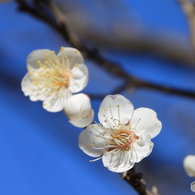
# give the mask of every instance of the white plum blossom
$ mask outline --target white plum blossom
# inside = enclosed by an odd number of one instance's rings
[[[26,96],[29,96],[31,101],[35,101],[39,100],[43,101],[43,107],[48,111],[53,112],[57,112],[62,110],[67,99],[72,96],[72,93],[80,92],[87,84],[88,80],[88,69],[84,64],[84,60],[81,54],[77,49],[61,47],[59,52],[56,56],[55,52],[47,49],[43,49],[35,50],[28,55],[27,60],[27,66],[28,72],[23,79],[21,84],[22,90]]]
[[[100,124],[92,124],[87,127],[84,131],[82,131],[79,137],[79,146],[83,152],[93,157],[99,157],[91,161],[102,159],[104,166],[108,168],[111,171],[121,173],[119,172],[124,172],[132,168],[135,163],[139,162],[150,154],[153,148],[153,144],[150,140],[160,133],[162,127],[161,123],[157,118],[156,112],[151,109],[147,108],[139,108],[135,110],[131,102],[127,99],[121,95],[116,95],[110,95],[106,96],[101,104],[99,109],[98,116]]]
[[[72,96],[67,100],[64,107],[64,111],[69,119],[69,122],[73,125],[77,127],[85,127],[92,123],[92,122],[94,118],[94,112],[92,108],[91,107],[90,98],[85,94],[81,93]]]
[[[183,164],[186,174],[191,177],[195,177],[195,155],[188,155],[184,158],[183,163]]]

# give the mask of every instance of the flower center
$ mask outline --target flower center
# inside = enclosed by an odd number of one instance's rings
[[[37,62],[39,65],[40,69],[37,71],[31,72],[31,74],[34,78],[33,79],[33,84],[42,89],[45,88],[47,89],[48,93],[61,90],[61,89],[68,88],[70,84],[70,81],[72,77],[72,74],[70,70],[70,63],[69,59],[65,56],[60,56],[62,57],[56,56],[55,52],[51,51],[53,52],[47,53],[45,54],[46,60],[45,62],[37,61]]]
[[[45,71],[43,76],[44,76],[50,80],[50,83],[49,81],[47,82],[51,84],[55,87],[59,88],[63,87],[68,88],[70,82],[71,74],[69,71],[64,71],[62,70],[61,74],[58,70],[52,69],[51,70],[47,70]]]
[[[138,138],[139,140],[139,137],[135,135],[136,134],[132,131],[125,129],[120,129],[116,131],[115,134],[111,135],[111,136],[117,147],[118,148],[122,149],[123,150],[129,150],[132,143],[134,143]]]

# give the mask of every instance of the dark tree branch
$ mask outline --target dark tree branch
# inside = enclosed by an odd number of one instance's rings
[[[105,69],[114,75],[124,80],[124,84],[123,88],[125,89],[129,86],[133,86],[136,88],[142,88],[156,90],[166,93],[184,96],[186,97],[195,98],[195,92],[193,91],[176,88],[169,87],[154,83],[142,80],[131,75],[124,71],[119,64],[111,61],[105,58],[99,53],[97,49],[89,48],[83,43],[81,41],[76,34],[71,28],[68,18],[61,13],[50,1],[42,0],[35,0],[30,5],[27,1],[23,0],[16,0],[19,6],[19,10],[30,14],[34,17],[43,21],[47,23],[52,27],[71,45],[81,51],[84,56],[94,61],[99,66]]]
[[[146,188],[146,186],[141,179],[142,179],[142,173],[136,173],[135,170],[135,165],[133,168],[126,172],[126,177],[125,175],[123,179],[129,183],[139,194],[140,195],[147,195]]]
[[[151,191],[147,190],[146,187],[145,183],[142,178],[142,173],[136,173],[135,166],[136,168],[135,164],[134,167],[126,172],[122,173],[121,176],[124,180],[128,182],[139,194],[140,195],[159,195],[158,192],[157,188],[156,187]]]

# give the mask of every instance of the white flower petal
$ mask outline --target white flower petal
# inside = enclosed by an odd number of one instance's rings
[[[48,53],[52,52],[50,51],[52,50],[44,49],[37,49],[39,50],[35,50],[30,53],[27,58],[27,67],[30,68],[36,69],[40,68],[39,64],[36,62],[41,61],[39,62],[44,63],[46,60],[45,54]]]
[[[69,121],[71,124],[77,127],[83,128],[86,127],[92,123],[94,118],[94,110],[91,110],[89,114],[86,118],[82,118],[76,121]]]
[[[108,168],[111,171],[119,173],[124,172],[130,169],[134,166],[134,163],[130,161],[130,152],[128,151],[122,151],[112,154],[112,152],[107,152],[103,155],[102,159],[104,166]]]
[[[152,141],[151,143],[150,137],[147,132],[142,131],[144,132],[140,135],[138,140],[133,144],[133,148],[131,149],[132,151],[132,156],[131,161],[136,163],[141,161],[142,159],[146,157],[152,152],[153,146],[154,145]]]
[[[81,54],[77,49],[68,47],[64,48],[66,47],[62,47],[60,50],[59,54],[58,52],[58,57],[67,57],[68,60],[70,65],[70,69],[72,69],[75,65],[79,64],[83,64],[84,62],[84,60]]]
[[[127,99],[121,95],[117,94],[118,95],[110,95],[106,96],[100,106],[99,112],[98,113],[98,117],[101,123],[105,127],[109,128],[110,126],[111,123],[113,127],[114,125],[115,127],[114,119],[118,120],[121,124],[125,125],[128,124],[132,116],[134,108],[133,107],[132,103]],[[109,120],[109,124],[107,123],[106,120]],[[106,115],[106,119],[105,117]]]
[[[160,133],[162,126],[161,122],[158,120],[156,112],[154,110],[147,108],[139,108],[135,110],[132,118],[130,122],[131,126],[131,127],[136,129],[135,131],[136,135],[140,130],[146,130],[148,134],[149,134],[151,138],[153,138]]]
[[[24,77],[21,84],[22,91],[24,92],[25,96],[29,96],[30,100],[33,101],[37,101],[39,100],[44,101],[46,98],[45,91],[47,90],[45,89],[40,90],[36,85],[33,85],[33,79],[32,79],[30,74],[28,72]]]
[[[88,68],[83,64],[79,64],[76,66],[71,70],[72,76],[70,83],[69,89],[74,93],[78,92],[84,89],[86,86],[88,82]]]
[[[72,94],[69,89],[66,89],[64,90],[60,93],[55,93],[48,97],[43,103],[43,108],[50,112],[57,112],[61,111],[64,107],[64,105],[66,101]]]
[[[27,96],[31,94],[32,94],[32,88],[34,88],[34,85],[32,84],[32,80],[29,73],[27,73],[22,80],[21,87],[23,92],[25,96]]]
[[[74,66],[72,70],[71,70],[73,78],[76,80],[78,79],[78,80],[82,78],[83,77],[88,75],[88,71],[87,67],[83,64],[79,64],[76,66]]]
[[[195,177],[195,155],[188,155],[184,158],[183,163],[183,164],[186,174],[191,177]]]
[[[104,144],[106,140],[100,137],[96,137],[98,136],[103,132],[100,127],[96,124],[91,124],[93,125],[90,125],[84,130],[80,133],[79,138],[79,146],[82,151],[88,155],[94,157],[98,157],[100,156],[104,153],[104,149],[95,149],[91,146],[94,145],[99,144],[101,147],[101,143]]]

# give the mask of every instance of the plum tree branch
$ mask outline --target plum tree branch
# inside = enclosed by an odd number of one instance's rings
[[[163,85],[143,80],[132,75],[123,70],[120,64],[111,61],[102,56],[97,49],[88,47],[81,41],[77,35],[73,30],[69,21],[67,17],[63,15],[57,7],[49,1],[43,0],[35,0],[30,3],[24,0],[16,0],[18,7],[20,11],[26,12],[48,24],[56,30],[64,39],[66,41],[72,46],[76,48],[81,51],[84,56],[94,61],[99,67],[106,69],[110,73],[124,80],[124,86],[120,88],[123,89],[128,88],[129,86],[137,88],[142,88],[155,90],[170,94],[183,96],[191,98],[195,98],[195,92],[190,90],[181,89]],[[101,98],[98,95],[97,98]],[[95,95],[92,96],[95,98]]]
[[[147,190],[146,187],[144,180],[142,178],[142,173],[136,173],[136,171],[135,166],[136,168],[135,164],[134,167],[127,171],[123,173],[121,173],[121,178],[123,179],[133,187],[139,194],[140,195],[159,195],[158,192],[157,188],[155,187],[153,187],[151,191]]]

